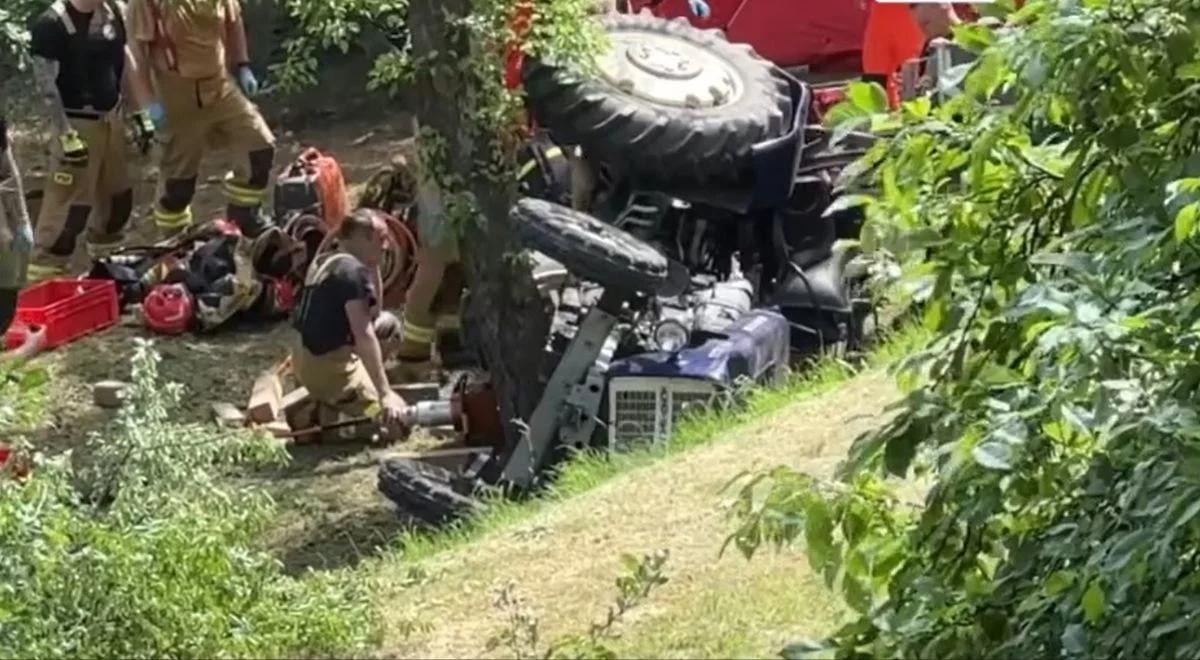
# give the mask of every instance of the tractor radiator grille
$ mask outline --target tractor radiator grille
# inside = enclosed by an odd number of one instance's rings
[[[651,378],[613,378],[609,384],[609,441],[612,446],[619,447],[642,442],[660,443],[670,438],[680,420],[687,415],[711,406],[716,398],[717,388],[713,384],[691,379]]]

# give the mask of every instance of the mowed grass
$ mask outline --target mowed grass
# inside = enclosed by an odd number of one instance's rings
[[[495,530],[508,528],[536,514],[541,508],[590,491],[618,475],[666,460],[736,433],[737,429],[788,407],[828,393],[861,373],[888,367],[910,352],[924,340],[926,332],[918,326],[906,326],[878,345],[859,366],[835,359],[822,360],[808,370],[794,375],[778,386],[753,391],[737,409],[710,412],[694,416],[681,424],[669,442],[620,453],[589,452],[579,454],[561,468],[552,488],[536,498],[523,501],[500,499],[492,501],[486,514],[433,531],[409,531],[398,538],[400,560],[413,563],[469,543]]]
[[[733,579],[708,585],[688,601],[667,604],[657,614],[627,626],[612,648],[622,658],[744,658],[777,657],[780,650],[800,637],[814,637],[830,632],[845,611],[842,603],[832,596],[818,577],[810,572],[805,558],[795,553],[765,554],[753,559],[755,564],[732,569],[727,577]]]
[[[507,627],[506,615],[493,606],[494,593],[508,583],[531,604],[542,640],[584,631],[612,605],[622,555],[670,551],[665,573],[670,580],[624,622],[615,648],[623,657],[757,657],[776,654],[786,642],[830,632],[843,612],[841,604],[810,571],[802,552],[764,552],[751,561],[720,550],[731,526],[720,508],[726,483],[743,471],[788,464],[820,476],[830,476],[854,438],[880,423],[897,392],[879,367],[906,353],[917,336],[907,331],[877,351],[862,372],[831,361],[777,389],[753,394],[744,410],[703,416],[690,422],[666,445],[613,456],[583,455],[565,467],[554,491],[522,503],[497,503],[488,514],[443,533],[408,535],[400,551],[375,563],[385,627],[384,655],[416,657],[506,656],[511,653],[486,643]]]

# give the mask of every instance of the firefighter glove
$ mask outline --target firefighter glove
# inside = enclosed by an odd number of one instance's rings
[[[688,0],[689,7],[694,15],[701,18],[707,18],[712,14],[708,3],[704,0]]]
[[[166,114],[164,106],[159,101],[153,101],[145,108],[144,112],[152,123],[156,131],[161,131],[165,128],[166,120]]]
[[[156,130],[155,125],[148,110],[144,110],[135,114],[132,120],[134,137],[136,144],[143,155],[148,154],[153,144]]]
[[[31,224],[28,222],[22,222],[17,228],[12,240],[11,247],[11,251],[21,254],[28,254],[32,251],[33,243],[33,236]]]
[[[69,130],[60,135],[60,143],[62,151],[62,161],[64,164],[81,167],[85,166],[88,161],[88,149],[87,145],[77,131],[73,130]]]
[[[238,66],[237,75],[237,81],[242,91],[249,97],[257,95],[259,88],[259,83],[252,70],[248,64],[242,64]]]

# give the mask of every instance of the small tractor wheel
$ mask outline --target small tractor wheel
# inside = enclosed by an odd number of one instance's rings
[[[651,294],[660,290],[668,280],[669,270],[668,260],[651,246],[628,233],[589,215],[555,203],[525,197],[514,206],[510,214],[525,245],[556,261],[580,278],[592,281],[604,287],[632,293]]]
[[[458,491],[454,486],[456,479],[454,474],[447,470],[415,460],[401,459],[388,459],[380,468],[378,476],[378,489],[398,506],[402,513],[431,525],[440,525],[478,512],[483,507],[479,501]]]

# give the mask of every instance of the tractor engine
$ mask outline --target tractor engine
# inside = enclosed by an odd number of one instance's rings
[[[721,211],[700,208],[668,195],[653,193],[634,193],[625,208],[614,220],[614,225],[651,244],[669,258],[685,266],[692,275],[708,275],[720,280],[728,279],[733,272],[733,259],[737,242],[734,223],[721,216]]]

